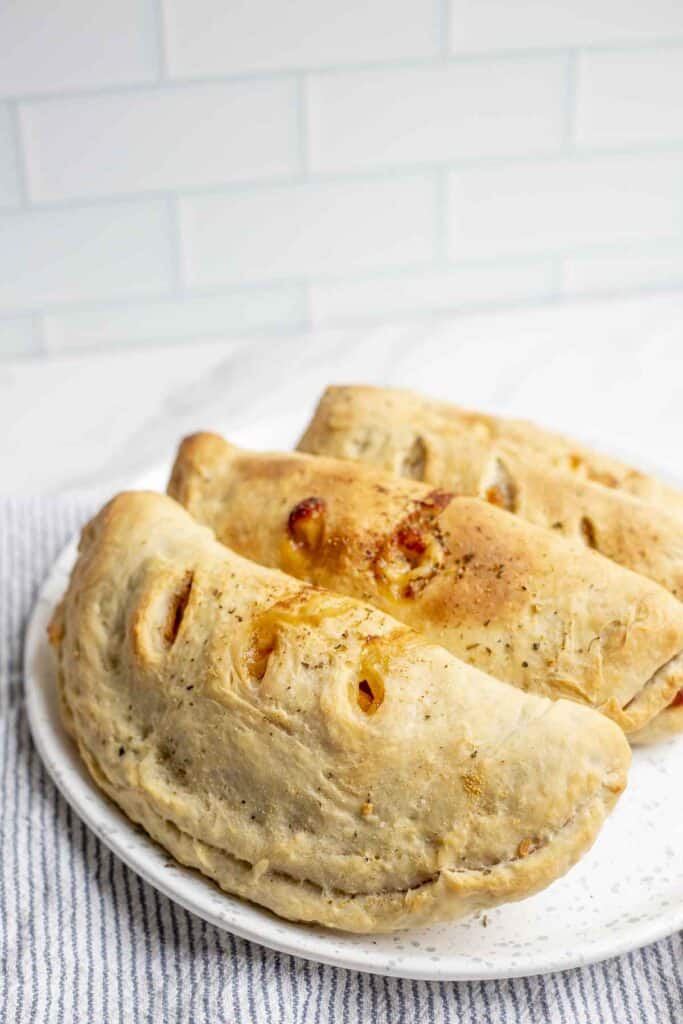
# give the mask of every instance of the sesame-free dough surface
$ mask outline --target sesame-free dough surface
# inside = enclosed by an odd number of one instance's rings
[[[227,891],[251,899],[285,917],[362,932],[382,931],[454,917],[535,892],[565,872],[590,845],[625,783],[630,751],[621,730],[606,718],[575,703],[528,696],[477,671],[372,607],[306,585],[274,570],[262,569],[226,549],[169,497],[132,492],[115,498],[83,531],[79,556],[64,598],[51,623],[50,636],[57,655],[63,718],[97,784],[181,862],[203,871]]]
[[[282,569],[305,580],[368,601],[421,632],[462,659],[518,687],[553,698],[568,697],[590,705],[614,718],[627,732],[639,729],[670,703],[683,684],[683,605],[659,586],[587,549],[578,550],[554,532],[543,530],[478,499],[462,497],[351,462],[297,453],[256,453],[238,450],[216,435],[198,434],[186,439],[180,447],[168,491],[226,545],[261,564]]]
[[[683,494],[652,477],[532,424],[475,413],[407,391],[359,386],[327,388],[298,446],[302,451],[365,462],[397,474],[422,480],[462,494],[481,497],[535,524],[558,532],[581,545],[592,547],[623,566],[654,580],[683,601]],[[651,736],[662,739],[683,729],[683,716],[674,708],[663,710],[656,729],[639,734],[639,742]]]
[[[634,475],[647,497],[600,482],[560,464],[552,449],[543,456],[538,438],[545,432],[533,427],[535,443],[522,445],[518,432],[486,431],[483,425],[492,418],[478,416],[470,426],[456,406],[450,416],[447,405],[406,391],[365,387],[329,387],[323,395],[314,416],[298,445],[300,451],[364,462],[402,476],[408,476],[465,495],[483,498],[537,525],[542,526],[596,550],[616,562],[659,583],[678,597],[683,599],[683,512],[674,499],[652,501],[652,493],[678,494],[642,474]]]
[[[683,492],[613,457],[589,448],[579,442],[525,420],[496,416],[462,408],[451,403],[430,399],[421,399],[455,426],[470,431],[485,440],[506,442],[534,457],[541,463],[581,480],[587,480],[628,493],[649,502],[683,513]],[[400,395],[400,391],[394,389],[393,394]]]

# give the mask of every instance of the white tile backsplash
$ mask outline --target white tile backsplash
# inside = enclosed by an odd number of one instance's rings
[[[486,61],[431,67],[313,75],[309,85],[309,125],[312,169],[320,172],[381,167],[385,165],[456,160],[466,157],[559,150],[564,140],[564,115],[567,99],[568,60],[561,58]]]
[[[570,247],[672,237],[683,234],[683,153],[673,155],[623,156],[554,160],[536,164],[525,162],[489,168],[464,169],[451,174],[449,193],[449,251],[452,259],[462,259],[517,252],[553,252]]]
[[[29,193],[37,201],[217,185],[238,180],[259,180],[291,174],[298,165],[299,150],[295,83],[289,80],[218,84],[154,90],[138,94],[94,96],[26,103],[20,110],[27,154]]]
[[[18,159],[12,113],[8,104],[0,103],[0,209],[19,205],[20,196]]]
[[[576,124],[576,138],[579,145],[610,145],[683,139],[683,46],[644,52],[593,52],[584,54],[579,58]]]
[[[597,253],[579,254],[566,257],[562,266],[563,291],[566,295],[591,294],[602,292],[620,292],[632,289],[678,287],[683,287],[683,240],[674,243],[640,248],[633,251],[620,249]]]
[[[540,301],[593,292],[683,286],[683,3],[678,0],[354,0],[233,0],[57,0],[0,0],[0,354],[140,345],[248,331],[436,314],[466,308]]]
[[[458,267],[442,271],[389,275],[378,278],[341,282],[313,284],[311,291],[311,318],[314,326],[366,320],[376,320],[388,317],[409,317],[416,313],[445,313],[484,305],[544,300],[553,295],[554,273],[551,263],[538,260],[500,265]]]
[[[15,317],[0,317],[0,357],[37,354],[41,349],[34,327],[33,318],[29,316],[19,316]]]
[[[0,95],[47,93],[125,83],[135,83],[153,80],[159,71],[159,43],[155,29],[154,0],[68,0],[5,0],[0,6]]]
[[[155,200],[61,210],[33,211],[0,215],[0,310],[68,303],[126,295],[159,293],[171,285],[171,261],[166,204]]]
[[[434,182],[429,176],[413,176],[389,181],[328,183],[244,191],[229,195],[188,198],[181,202],[182,239],[186,256],[186,279],[189,287],[212,287],[220,283],[264,282],[278,278],[318,277],[343,272],[429,263],[434,252],[436,225]]]
[[[461,52],[541,48],[572,48],[581,46],[639,44],[683,37],[683,5],[677,0],[515,0],[450,0],[450,44],[452,52]]]
[[[57,312],[47,314],[44,319],[44,332],[48,352],[128,345],[157,343],[174,340],[191,340],[198,337],[207,338],[232,332],[279,327],[301,327],[307,320],[307,298],[304,288],[281,286],[270,288],[250,288],[214,296],[130,303],[76,312]]]
[[[191,78],[270,70],[301,69],[331,65],[430,57],[438,53],[438,0],[334,0],[296,0],[286,3],[262,0],[163,0],[169,72],[172,77]]]

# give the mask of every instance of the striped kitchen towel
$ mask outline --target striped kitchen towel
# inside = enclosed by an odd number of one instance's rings
[[[499,1022],[506,1024],[683,1024],[683,933],[604,964],[542,977],[487,983],[439,983],[404,981],[331,968],[274,953],[220,931],[183,910],[139,879],[103,846],[78,819],[52,785],[31,742],[24,707],[22,669],[23,631],[38,589],[61,548],[93,509],[92,502],[83,499],[7,500],[0,503],[0,729],[2,848],[0,867],[0,1021],[4,1024],[139,1024],[318,1024],[415,1024]]]

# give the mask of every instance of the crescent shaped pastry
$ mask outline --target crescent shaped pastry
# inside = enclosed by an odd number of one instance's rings
[[[491,415],[465,409],[449,403],[424,398],[408,393],[420,403],[426,403],[455,426],[470,431],[484,440],[508,442],[549,467],[579,479],[587,480],[631,494],[646,501],[666,507],[683,514],[683,492],[621,461],[591,449],[571,439],[527,421]],[[385,392],[398,396],[407,393],[394,390]]]
[[[241,451],[214,434],[199,434],[185,440],[179,450],[168,490],[200,522],[212,528],[218,539],[246,557],[319,585],[370,602],[477,667],[520,688],[553,698],[570,697],[610,716],[629,732],[642,728],[674,699],[683,682],[683,605],[661,587],[589,550],[578,550],[555,533],[538,528],[479,499],[461,497],[350,462],[298,453],[262,454]]]
[[[361,461],[464,494],[483,498],[535,524],[553,530],[582,545],[597,550],[614,561],[661,584],[678,598],[683,600],[683,496],[679,492],[608,457],[591,452],[563,438],[529,424],[472,413],[407,391],[365,387],[328,387],[299,445],[301,451]],[[674,709],[663,711],[656,734],[659,739],[683,729],[683,716]]]
[[[300,451],[360,461],[466,495],[480,497],[535,524],[554,531],[595,550],[626,567],[656,581],[678,597],[683,599],[683,512],[675,508],[673,500],[667,507],[555,465],[558,459],[539,454],[538,444],[522,446],[507,436],[484,432],[477,422],[471,428],[455,414],[447,415],[445,403],[434,402],[411,392],[367,387],[328,387],[298,447]]]
[[[589,846],[625,784],[630,752],[622,732],[611,721],[578,704],[526,695],[477,671],[369,605],[323,591],[249,562],[222,546],[169,497],[131,492],[113,499],[83,531],[78,562],[49,632],[57,654],[63,717],[96,783],[133,819],[180,861],[207,874],[224,889],[288,917],[360,932],[380,931],[451,918],[533,893],[565,872]]]

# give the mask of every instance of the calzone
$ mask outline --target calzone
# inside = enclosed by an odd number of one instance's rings
[[[83,530],[77,564],[49,632],[57,653],[64,720],[96,783],[134,820],[181,862],[201,870],[224,889],[290,918],[361,932],[380,931],[451,918],[533,893],[564,873],[590,845],[626,781],[630,753],[622,731],[605,717],[577,704],[526,695],[470,667],[370,605],[312,587],[271,569],[261,568],[223,547],[170,498],[149,493],[127,493],[116,498]]]
[[[445,405],[406,391],[364,387],[330,387],[325,391],[312,420],[298,445],[300,451],[360,461],[466,495],[477,496],[542,527],[554,530],[665,586],[678,597],[683,599],[683,513],[672,498],[666,505],[601,482],[591,475],[559,466],[559,458],[539,450],[538,434],[534,445],[521,445],[517,436],[485,429],[487,418],[474,416],[472,425],[456,407],[450,416]],[[640,473],[634,480],[649,480]]]
[[[615,719],[626,731],[638,730],[673,700],[683,683],[683,605],[658,585],[588,550],[578,550],[557,534],[532,525],[485,502],[377,471],[374,467],[300,453],[264,454],[241,451],[214,434],[197,434],[182,442],[168,488],[197,520],[211,527],[219,539],[246,557],[319,585],[368,601],[437,642],[462,659],[518,687],[553,698],[568,697],[591,706]]]
[[[407,391],[364,387],[328,387],[299,445],[302,451],[362,461],[402,475],[418,479],[467,495],[478,496],[537,525],[556,531],[661,584],[678,598],[683,600],[683,498],[679,492],[610,458],[586,450],[565,439],[527,424],[473,413]],[[678,704],[664,712],[655,734],[659,739],[683,729],[683,715]],[[651,732],[637,736],[644,741],[655,735]]]
[[[588,480],[629,493],[645,500],[683,512],[683,492],[656,478],[601,452],[589,448],[571,439],[525,420],[496,416],[462,408],[453,404],[411,394],[412,399],[430,406],[435,412],[445,417],[453,425],[470,432],[484,440],[509,443],[544,464],[580,479]],[[384,393],[400,396],[408,393],[395,390]]]

